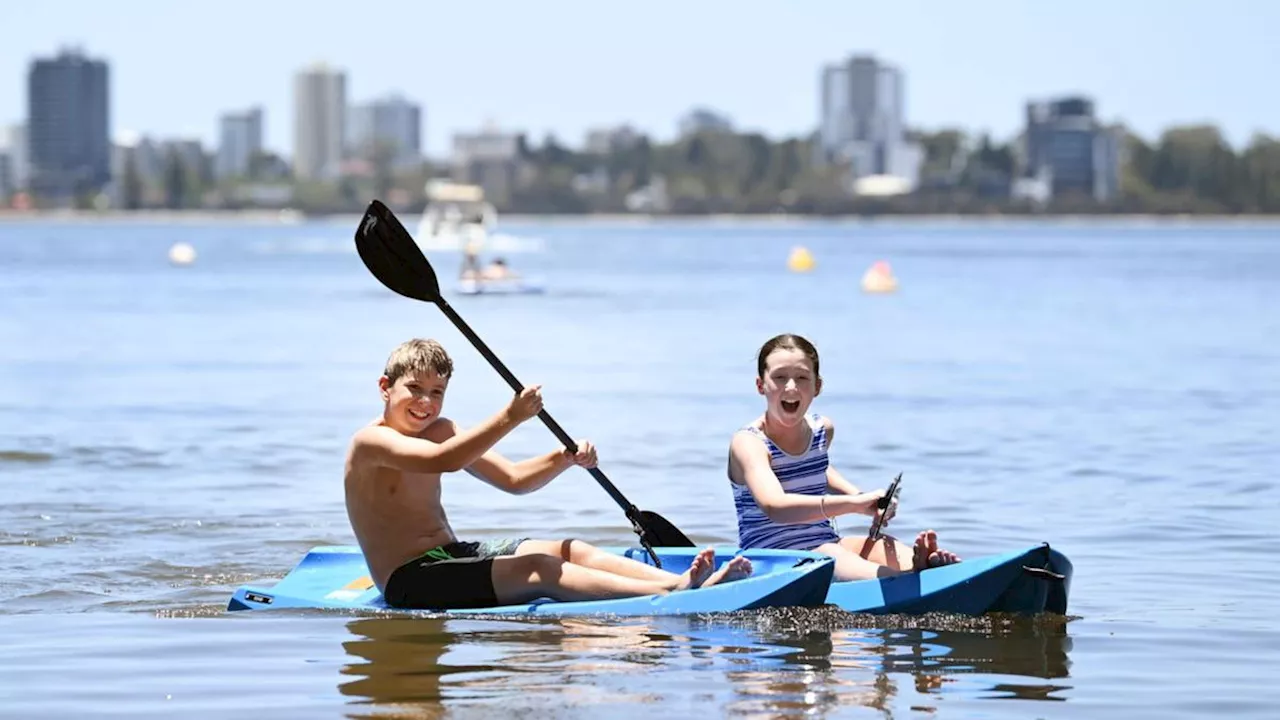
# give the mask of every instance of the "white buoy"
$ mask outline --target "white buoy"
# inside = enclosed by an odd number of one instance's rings
[[[869,293],[892,293],[898,289],[898,281],[889,265],[886,261],[881,260],[874,263],[864,274],[861,281],[863,291]]]
[[[191,264],[196,259],[196,252],[193,246],[184,242],[179,242],[172,245],[168,252],[168,257],[170,262],[175,265],[183,266]]]

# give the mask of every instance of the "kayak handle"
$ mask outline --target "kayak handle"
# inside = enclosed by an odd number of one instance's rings
[[[1030,575],[1041,579],[1061,582],[1065,580],[1065,575],[1054,572],[1044,568],[1036,568],[1028,566],[1023,566],[1023,571]]]

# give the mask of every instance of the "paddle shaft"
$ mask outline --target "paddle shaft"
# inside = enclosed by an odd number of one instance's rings
[[[480,352],[517,394],[525,390],[523,385],[487,345],[458,314],[444,298],[440,297],[436,303],[444,313],[458,329]],[[625,512],[632,522],[638,524],[640,520],[639,512],[598,468],[589,468],[589,473],[606,491]],[[577,444],[544,408],[538,413],[538,417],[571,452],[577,452]]]

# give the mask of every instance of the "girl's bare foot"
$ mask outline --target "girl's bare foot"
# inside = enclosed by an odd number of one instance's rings
[[[735,556],[729,560],[720,568],[709,576],[701,587],[709,587],[721,583],[741,579],[751,575],[753,569],[749,559],[742,556]]]
[[[946,550],[939,550],[929,556],[929,567],[937,567],[957,563],[961,561],[960,557],[954,553]]]
[[[681,575],[672,590],[682,590],[700,587],[708,578],[714,569],[715,559],[713,548],[705,548],[697,553],[693,559],[688,570]]]
[[[961,561],[957,555],[949,551],[939,549],[936,532],[932,530],[927,530],[918,534],[913,550],[913,569],[920,570],[952,564]]]
[[[912,569],[918,571],[928,567],[928,560],[930,553],[928,541],[928,531],[922,531],[917,536],[913,546]]]

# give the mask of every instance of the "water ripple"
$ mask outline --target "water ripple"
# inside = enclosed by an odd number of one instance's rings
[[[238,584],[277,579],[312,546],[354,543],[343,505],[342,460],[347,435],[377,412],[376,378],[393,343],[420,333],[442,338],[457,362],[448,411],[466,425],[490,416],[511,392],[444,319],[381,288],[351,255],[349,220],[332,225],[29,224],[0,232],[0,301],[21,311],[0,316],[0,566],[0,707],[19,717],[75,717],[110,707],[135,717],[353,714],[630,716],[641,701],[662,715],[1057,717],[1176,717],[1222,713],[1270,718],[1279,704],[1266,660],[1279,644],[1271,567],[1280,460],[1280,353],[1272,337],[1280,267],[1274,229],[1053,227],[1027,222],[985,225],[797,224],[786,229],[689,225],[547,227],[548,252],[525,260],[554,290],[536,303],[494,297],[457,308],[520,378],[545,382],[550,412],[600,447],[602,469],[637,506],[665,515],[699,543],[732,544],[738,532],[724,463],[731,433],[762,410],[753,386],[754,350],[783,329],[809,334],[822,350],[825,389],[813,408],[838,422],[832,463],[858,487],[875,488],[904,473],[902,504],[889,530],[900,538],[932,526],[965,558],[1046,540],[1076,563],[1069,619],[871,618],[821,611],[689,618],[543,622],[328,613],[226,614],[225,601]],[[444,481],[451,524],[465,538],[574,536],[599,545],[631,545],[635,538],[622,512],[583,470],[571,469],[534,495],[510,497],[461,473]],[[877,257],[898,257],[904,292],[872,299],[856,290],[856,277]],[[498,446],[513,459],[544,453],[558,445],[543,425],[526,423]],[[819,271],[801,276],[784,271],[786,250],[801,241],[820,258]],[[200,262],[177,273],[163,259],[178,235],[200,247]],[[49,402],[49,376],[78,381],[76,403]],[[260,248],[313,247],[318,237],[348,251],[265,254]],[[843,533],[866,533],[866,518],[840,518]],[[820,297],[824,312],[796,313]]]

